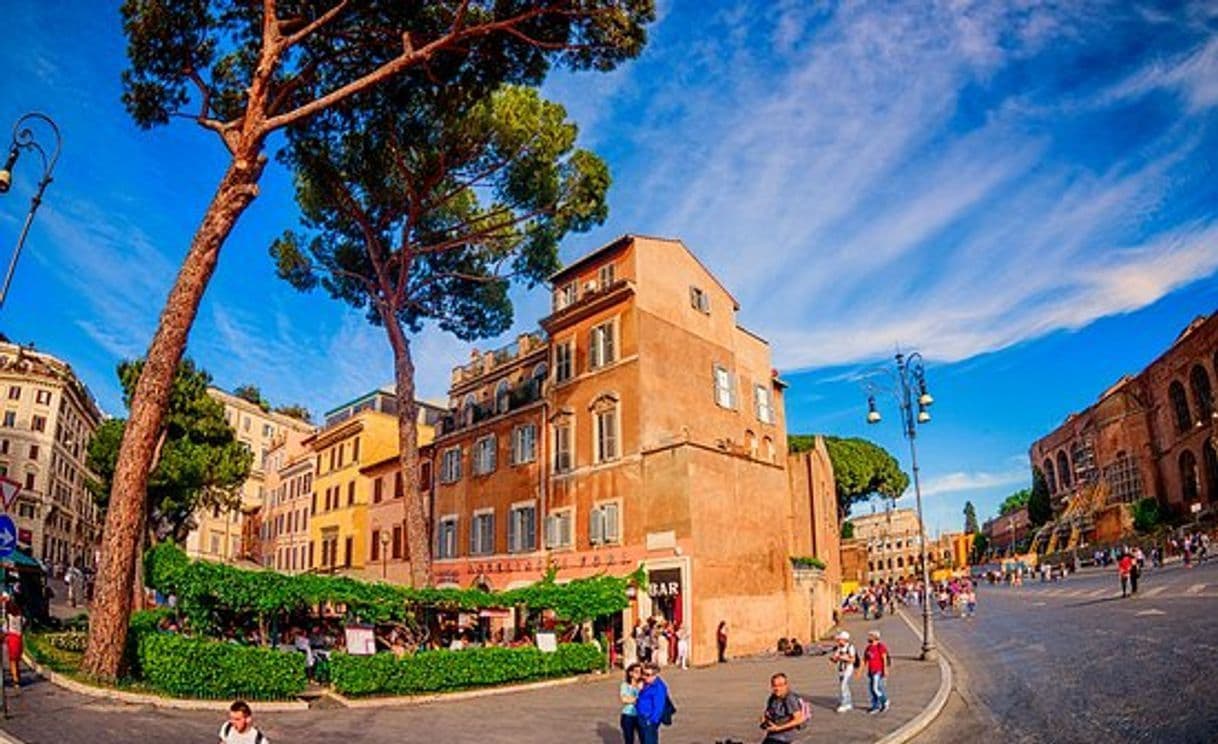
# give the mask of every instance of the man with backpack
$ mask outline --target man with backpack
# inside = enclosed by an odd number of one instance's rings
[[[781,672],[771,676],[771,693],[767,701],[766,708],[761,719],[761,727],[767,734],[762,744],[783,744],[796,741],[797,731],[803,729],[810,717],[810,705],[790,689],[787,676]]]
[[[661,725],[671,725],[675,708],[671,701],[666,684],[660,677],[659,667],[654,663],[644,664],[643,681],[644,686],[638,695],[635,706],[642,740],[642,744],[659,744],[659,730]]]
[[[219,744],[269,744],[269,740],[252,723],[252,712],[250,707],[245,701],[237,700],[230,705],[228,721],[222,725],[219,734]]]
[[[852,697],[849,682],[852,674],[856,674],[861,665],[859,656],[854,646],[850,642],[850,634],[843,630],[836,635],[836,647],[829,660],[835,664],[840,686],[840,701],[836,711],[842,713],[852,710]]]

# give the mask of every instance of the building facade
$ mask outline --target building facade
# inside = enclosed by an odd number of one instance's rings
[[[392,387],[385,387],[371,392],[325,413],[325,427],[304,441],[311,451],[314,472],[309,521],[310,569],[366,577],[378,577],[381,569],[388,570],[382,557],[382,534],[388,534],[393,540],[394,526],[403,526],[402,481],[396,465],[399,449],[397,397]],[[434,406],[419,402],[420,421],[436,420],[438,409]],[[431,440],[432,426],[420,423],[417,434],[419,443],[424,446]],[[408,576],[400,556],[395,562],[395,576]],[[404,535],[400,540],[396,555],[405,556]]]
[[[263,563],[261,534],[262,512],[266,503],[266,460],[276,441],[288,431],[304,434],[312,432],[314,428],[311,424],[291,417],[264,410],[260,406],[217,388],[208,388],[208,394],[224,406],[225,417],[239,441],[248,446],[254,456],[249,476],[242,485],[239,507],[231,510],[212,508],[199,509],[194,516],[195,526],[187,536],[185,550],[192,557],[226,562],[241,560]]]
[[[51,355],[5,341],[0,343],[0,393],[3,406],[0,410],[0,473],[22,487],[8,511],[18,530],[17,543],[48,564],[95,567],[103,517],[86,485],[92,477],[86,462],[89,443],[103,416],[93,397],[68,364]]]
[[[904,578],[916,578],[919,574],[921,547],[919,523],[915,510],[906,508],[885,510],[884,512],[849,518],[854,527],[853,540],[865,546],[867,559],[865,578],[866,583],[877,583]]]
[[[640,589],[615,631],[657,614],[691,629],[694,662],[713,659],[716,626],[727,621],[734,648],[743,653],[772,647],[778,637],[795,635],[791,622],[804,623],[805,591],[794,586],[790,556],[809,542],[813,522],[789,483],[782,383],[772,368],[769,344],[737,324],[737,302],[680,241],[626,236],[571,264],[552,277],[553,304],[538,333],[524,335],[506,349],[480,354],[453,372],[449,410],[434,441],[434,571],[439,586],[482,586],[498,590],[534,582],[551,566],[563,577],[630,572],[641,563],[649,572],[649,586]]]
[[[989,551],[995,555],[1013,555],[1017,548],[1030,534],[1030,525],[1027,506],[1003,515],[997,516],[983,523],[982,531],[989,541]]]
[[[263,565],[285,573],[298,573],[308,570],[310,542],[309,520],[312,507],[313,482],[315,463],[313,451],[303,443],[309,434],[286,428],[274,441],[267,457],[265,468],[265,482],[266,504],[260,514],[260,537],[263,543],[261,555]]]
[[[1058,514],[1082,495],[1098,508],[1152,497],[1173,514],[1212,513],[1218,497],[1218,416],[1215,412],[1214,385],[1218,377],[1218,312],[1192,321],[1164,353],[1135,375],[1127,375],[1103,392],[1095,404],[1080,412],[1070,414],[1060,427],[1033,443],[1029,452],[1031,462],[1042,471]],[[1095,525],[1083,524],[1084,533]]]

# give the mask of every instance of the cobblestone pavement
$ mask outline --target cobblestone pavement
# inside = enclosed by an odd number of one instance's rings
[[[1115,569],[1075,576],[1059,583],[1027,583],[1023,587],[985,586],[979,591],[979,616],[968,621],[945,617],[936,626],[939,640],[951,654],[956,674],[956,689],[942,715],[916,740],[919,744],[976,742],[984,737],[995,741],[1073,743],[1168,742],[1175,744],[1218,741],[1218,702],[1213,693],[1218,667],[1218,562],[1190,569],[1177,565],[1145,573],[1136,598],[1121,599]]]
[[[873,742],[915,717],[929,702],[939,687],[939,666],[913,661],[918,639],[898,618],[886,618],[873,624],[851,619],[846,627],[857,637],[873,626],[880,629],[895,658],[890,687],[893,703],[889,713],[870,717],[861,710],[836,715],[836,678],[826,656],[744,659],[711,668],[665,672],[678,711],[674,726],[662,731],[665,744],[712,744],[727,737],[753,744],[761,739],[756,721],[768,691],[768,676],[777,670],[788,673],[796,690],[807,695],[814,708],[813,721],[802,738],[809,741]],[[275,743],[312,741],[373,742],[475,742],[479,744],[554,744],[619,742],[616,695],[619,678],[615,675],[569,685],[467,700],[453,700],[397,708],[327,709],[259,715],[255,704],[256,722]],[[221,718],[217,714],[166,710],[112,703],[76,695],[39,680],[33,680],[12,706],[13,716],[2,729],[30,744],[116,744],[166,742],[214,742]],[[866,683],[862,679],[852,684],[856,702],[866,705]]]

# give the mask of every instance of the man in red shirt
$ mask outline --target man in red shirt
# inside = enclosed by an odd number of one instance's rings
[[[1117,565],[1122,591],[1122,598],[1128,597],[1128,586],[1133,568],[1133,557],[1126,551],[1118,561]],[[1136,583],[1133,591],[1136,593]]]
[[[869,714],[874,714],[887,711],[890,705],[886,690],[886,681],[887,671],[891,661],[886,645],[880,641],[880,635],[878,631],[873,630],[868,633],[868,643],[863,654],[863,659],[869,679],[869,690],[871,702]]]

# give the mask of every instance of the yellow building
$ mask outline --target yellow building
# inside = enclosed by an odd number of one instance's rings
[[[309,524],[310,568],[322,571],[341,571],[354,574],[362,573],[370,558],[368,510],[374,496],[373,491],[380,480],[361,473],[361,469],[393,457],[398,451],[397,402],[392,389],[382,388],[325,413],[325,427],[304,441],[314,457],[314,479]]]
[[[194,516],[196,526],[187,536],[186,551],[191,557],[222,561],[244,559],[261,562],[261,544],[256,538],[259,526],[246,522],[259,520],[266,503],[266,460],[274,444],[289,430],[300,433],[310,433],[315,429],[311,424],[291,417],[264,410],[257,405],[217,388],[208,388],[208,394],[224,406],[226,419],[235,432],[236,438],[253,451],[254,457],[249,476],[242,486],[240,508],[231,510],[201,509]]]

